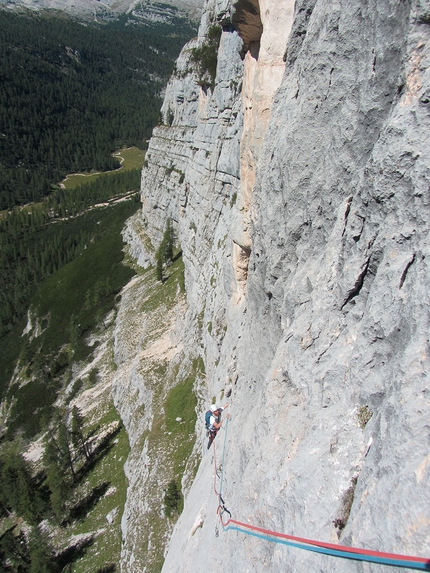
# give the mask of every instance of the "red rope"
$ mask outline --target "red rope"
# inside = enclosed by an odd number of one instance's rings
[[[220,493],[216,489],[216,449],[214,443],[214,490],[219,500],[217,511],[221,524],[225,531],[232,529],[271,541],[275,541],[300,548],[327,554],[332,556],[371,562],[401,567],[430,571],[430,560],[426,558],[389,553],[357,548],[313,540],[277,532],[248,524],[231,518],[224,522],[222,517],[224,512],[230,513],[225,506],[221,495],[222,487],[222,476],[221,481]],[[225,437],[224,444],[224,454],[225,452]]]
[[[216,446],[214,441],[213,445],[214,451],[214,490],[215,494],[219,497],[220,494],[219,493],[216,489],[216,480],[217,476],[216,465]]]
[[[230,524],[235,524],[241,527],[262,533],[269,536],[298,542],[319,547],[356,554],[365,555],[376,557],[401,560],[427,564],[430,565],[430,561],[426,558],[416,557],[390,553],[381,552],[370,550],[362,549],[308,539],[281,533],[250,525],[230,518],[226,523],[223,522],[221,514],[220,519],[223,527],[227,527]]]

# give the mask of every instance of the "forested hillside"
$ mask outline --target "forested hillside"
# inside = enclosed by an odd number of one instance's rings
[[[160,92],[172,69],[174,60],[185,42],[195,33],[189,22],[179,17],[167,23],[159,22],[144,25],[130,15],[106,24],[84,24],[59,14],[44,12],[40,13],[14,14],[0,10],[0,209],[38,200],[49,192],[51,185],[70,172],[89,170],[106,170],[119,166],[110,153],[122,145],[144,146],[158,117],[160,106]]]
[[[136,272],[125,256],[122,232],[126,220],[138,209],[141,172],[146,141],[158,119],[161,93],[181,47],[195,32],[190,23],[178,17],[153,22],[128,15],[105,24],[82,23],[54,12],[14,14],[0,10],[0,227],[0,469],[0,570],[16,573],[59,573],[63,571],[106,573],[117,571],[121,549],[120,525],[127,485],[123,467],[128,451],[128,440],[113,404],[110,388],[115,369],[111,339],[122,289]],[[68,177],[59,185],[66,174],[85,171],[92,175]]]
[[[57,189],[34,209],[17,210],[0,220],[0,308],[0,339],[25,315],[30,299],[36,288],[44,279],[80,255],[92,238],[86,232],[84,224],[74,223],[72,232],[66,231],[65,218],[80,216],[95,204],[111,200],[116,196],[139,190],[140,178],[140,169],[125,171],[120,171],[113,177],[107,174],[102,176],[96,181],[82,185],[73,190]],[[48,228],[50,223],[57,223],[52,228]]]

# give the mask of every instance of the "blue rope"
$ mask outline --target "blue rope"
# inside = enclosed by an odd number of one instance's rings
[[[225,428],[225,434],[223,447],[222,464],[222,469],[220,483],[220,490],[219,495],[222,500],[222,492],[223,482],[225,461],[226,443],[228,428],[229,418],[227,418],[227,420]]]
[[[386,565],[425,571],[430,571],[430,562],[424,563],[403,560],[389,559],[377,556],[365,555],[338,550],[331,549],[309,545],[304,545],[296,542],[275,538],[259,533],[250,530],[246,530],[239,527],[230,525],[226,526],[223,525],[223,531],[233,530],[265,540],[297,548],[328,555],[336,557],[340,557],[352,560],[371,562]]]
[[[423,560],[419,561],[404,559],[399,559],[393,553],[392,557],[387,555],[372,555],[368,553],[361,553],[344,550],[339,545],[339,549],[332,547],[326,547],[319,545],[308,544],[282,538],[271,536],[269,530],[266,534],[249,529],[240,527],[240,525],[230,525],[230,519],[225,525],[222,519],[222,514],[224,510],[231,514],[225,507],[222,495],[225,462],[226,446],[229,418],[227,418],[225,428],[225,433],[222,458],[222,469],[220,481],[220,490],[218,495],[220,501],[219,505],[221,510],[220,519],[224,531],[233,530],[237,531],[246,535],[250,535],[260,539],[289,546],[300,549],[327,555],[337,557],[358,561],[362,561],[385,565],[424,571],[430,571],[430,560]],[[236,520],[231,520],[234,524]]]

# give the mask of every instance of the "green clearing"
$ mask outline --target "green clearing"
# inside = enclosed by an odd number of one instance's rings
[[[141,169],[144,163],[145,151],[135,147],[121,149],[112,155],[121,161],[121,169],[108,172],[84,173],[70,174],[59,184],[66,189],[72,189],[83,184],[97,180],[102,175],[116,174],[121,170]]]
[[[136,147],[131,147],[129,148],[125,148],[113,154],[113,155],[121,160],[122,158],[121,165],[125,170],[138,168],[141,169],[143,165],[145,157],[145,151],[142,150]]]

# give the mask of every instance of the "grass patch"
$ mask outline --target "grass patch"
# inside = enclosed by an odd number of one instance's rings
[[[132,147],[128,148],[125,148],[113,154],[124,161],[121,162],[122,168],[126,170],[139,168],[140,170],[143,166],[145,155],[145,151],[136,147]]]
[[[153,289],[149,296],[142,304],[141,310],[148,313],[153,312],[161,306],[172,307],[175,301],[178,291],[183,292],[184,277],[184,264],[182,258],[182,252],[180,251],[174,258],[174,262],[164,270],[164,278],[163,283],[158,283],[157,288]]]
[[[61,182],[61,186],[62,186],[66,189],[72,189],[80,185],[97,180],[102,174],[106,174],[107,172],[101,173],[103,172],[96,172],[94,173],[78,173],[69,175]]]
[[[193,391],[195,377],[189,377],[171,389],[167,396],[165,404],[166,422],[166,430],[174,435],[176,446],[172,454],[171,460],[173,464],[173,472],[175,479],[181,478],[185,468],[185,464],[191,453],[194,443],[194,429],[196,421],[196,414],[195,410],[197,403],[197,399]]]

